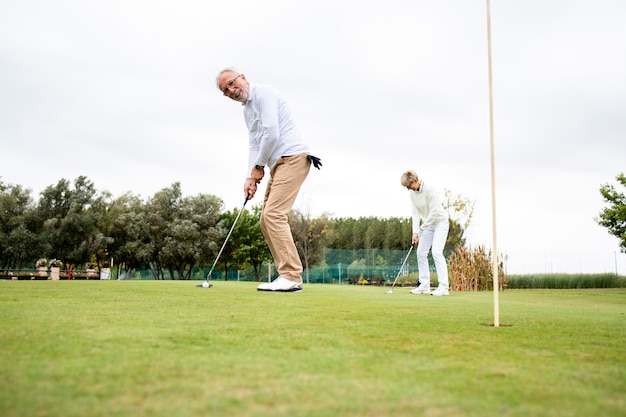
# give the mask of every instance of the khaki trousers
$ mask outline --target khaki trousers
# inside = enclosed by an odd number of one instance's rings
[[[282,157],[270,172],[270,180],[267,186],[260,218],[260,226],[274,260],[278,273],[283,277],[292,281],[301,282],[303,269],[291,232],[288,222],[288,215],[294,204],[300,189],[310,170],[310,163],[307,158],[307,153]]]

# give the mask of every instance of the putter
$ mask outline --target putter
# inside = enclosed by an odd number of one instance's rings
[[[235,219],[228,234],[227,235],[223,244],[210,270],[207,275],[205,281],[201,284],[196,285],[196,287],[205,288],[209,288],[213,286],[209,281],[211,275],[228,240],[233,231],[236,224],[244,209],[246,204],[249,199],[247,197],[241,209]]]
[[[391,289],[384,293],[387,294],[393,294],[393,288],[395,285],[409,257],[414,246],[413,244],[412,244],[402,264],[401,268],[400,268],[396,277],[392,285]]]

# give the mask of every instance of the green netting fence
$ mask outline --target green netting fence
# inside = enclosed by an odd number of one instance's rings
[[[369,280],[373,279],[394,280],[398,274],[408,251],[370,249],[348,250],[326,249],[323,261],[305,270],[303,274],[303,280],[313,283],[346,284],[361,279]],[[211,275],[211,280],[248,281],[257,281],[257,276],[252,268],[236,269],[230,269],[228,273],[218,268],[222,265],[218,265]],[[125,273],[114,268],[111,279],[128,279],[151,280],[156,279],[155,273],[149,270],[134,270]],[[417,259],[414,251],[412,252],[399,275],[404,276],[417,273]],[[278,275],[273,264],[263,264],[260,270],[259,282],[274,278]],[[196,280],[201,280],[205,278],[210,265],[205,268],[194,268],[189,279]],[[165,272],[165,279],[178,279]]]

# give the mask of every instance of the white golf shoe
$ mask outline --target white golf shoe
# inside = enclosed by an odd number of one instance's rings
[[[421,284],[416,288],[410,291],[411,294],[430,294],[430,284],[426,283],[422,284]]]
[[[439,287],[430,294],[433,296],[445,296],[449,295],[449,291],[448,290],[444,288]]]
[[[289,280],[280,276],[270,283],[265,283],[261,284],[257,287],[257,291],[283,292],[298,292],[302,291],[302,283]]]

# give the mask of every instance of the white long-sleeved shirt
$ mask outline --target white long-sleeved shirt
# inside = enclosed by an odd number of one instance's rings
[[[423,230],[440,222],[444,221],[448,221],[448,215],[444,209],[436,189],[423,181],[418,191],[409,191],[412,205],[412,230],[414,234],[420,235]]]
[[[249,143],[248,176],[254,165],[268,166],[271,170],[282,156],[289,156],[309,152],[308,146],[302,139],[298,131],[295,121],[285,100],[276,89],[270,86],[254,84],[250,83],[248,99],[244,105],[244,117],[249,133]]]

